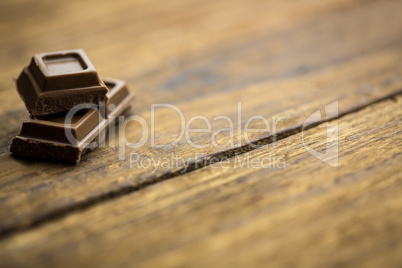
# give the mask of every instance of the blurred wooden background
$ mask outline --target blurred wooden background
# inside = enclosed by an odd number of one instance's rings
[[[218,1],[181,0],[169,1],[140,0],[134,1],[7,1],[0,2],[0,261],[3,267],[47,266],[66,267],[206,267],[323,267],[346,266],[399,267],[402,262],[402,165],[401,127],[402,117],[402,0],[380,0]],[[242,132],[231,145],[229,133],[224,132],[217,136],[219,148],[211,143],[211,134],[191,134],[193,142],[206,148],[195,148],[183,139],[178,144],[168,145],[180,135],[180,120],[172,109],[159,109],[155,114],[155,140],[162,148],[153,148],[149,141],[141,148],[126,148],[124,160],[120,160],[118,148],[101,148],[85,156],[78,166],[12,157],[8,151],[9,142],[18,132],[27,112],[15,89],[14,80],[35,53],[68,49],[83,48],[101,76],[124,79],[138,96],[130,113],[141,116],[149,124],[151,119],[150,104],[166,103],[178,106],[187,120],[196,115],[201,115],[212,121],[212,132],[229,126],[223,121],[213,121],[214,116],[225,115],[244,126],[250,116],[285,117],[277,126],[277,143],[272,143],[272,133],[257,133],[248,139]],[[339,162],[336,168],[320,161],[310,154],[303,145],[301,126],[310,115],[332,102],[338,102],[339,114],[332,118],[322,118],[320,124],[304,132],[308,146],[320,152],[325,149],[327,119],[339,129]],[[137,154],[140,160],[170,159],[174,156],[186,160],[177,167],[130,167],[130,154]],[[239,167],[237,161],[247,159],[263,160],[273,155],[287,164],[285,168],[265,168]],[[145,132],[138,123],[127,124],[126,134],[129,141],[138,141]],[[192,165],[195,156],[206,158],[206,167]],[[238,119],[237,108],[241,101],[243,118]],[[205,128],[204,124],[195,121],[191,128]],[[214,165],[211,159],[218,159],[224,166]],[[254,122],[251,127],[261,128],[261,122]],[[265,145],[259,148],[250,147],[249,143]]]

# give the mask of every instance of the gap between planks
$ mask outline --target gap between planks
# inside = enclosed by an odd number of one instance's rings
[[[215,163],[232,158],[278,141],[297,134],[305,130],[311,129],[328,122],[339,119],[350,114],[355,113],[375,104],[393,99],[402,94],[402,89],[398,91],[366,104],[343,112],[334,117],[327,118],[311,124],[304,128],[300,125],[295,127],[286,129],[277,133],[241,146],[218,153],[209,155],[200,160],[186,163],[183,167],[173,172],[166,172],[165,174],[148,178],[142,181],[139,185],[123,187],[116,190],[89,200],[83,201],[48,214],[31,222],[29,225],[21,226],[12,226],[0,231],[0,239],[8,237],[37,227],[48,222],[56,221],[73,212],[82,211],[97,205],[145,188],[154,184],[180,176],[208,166]]]

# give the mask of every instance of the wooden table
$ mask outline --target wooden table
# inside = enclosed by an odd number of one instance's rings
[[[288,1],[196,1],[192,0],[158,1],[150,0],[128,1],[9,1],[0,2],[0,267],[325,267],[402,267],[402,1],[312,0]],[[132,121],[119,126],[126,140],[117,135],[107,141],[106,146],[84,156],[80,164],[75,166],[54,162],[16,158],[7,151],[10,140],[18,133],[27,112],[15,88],[14,80],[35,53],[83,47],[101,76],[124,79],[137,97],[129,114]],[[200,129],[204,132],[182,132],[183,122],[191,129]],[[131,149],[142,138],[146,139],[142,145]]]

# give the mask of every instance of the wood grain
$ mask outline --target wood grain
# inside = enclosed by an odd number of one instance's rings
[[[101,148],[85,157],[79,166],[67,166],[62,164],[12,158],[6,149],[12,136],[18,133],[20,123],[26,115],[10,77],[16,76],[34,53],[82,46],[92,59],[100,74],[128,80],[132,89],[139,94],[133,112],[150,122],[150,103],[168,103],[177,105],[187,119],[195,115],[202,115],[211,120],[218,115],[225,115],[236,121],[238,101],[242,103],[243,117],[239,120],[242,127],[251,116],[287,116],[278,125],[277,132],[289,132],[300,127],[308,116],[324,105],[339,100],[339,114],[348,113],[382,99],[400,93],[402,86],[402,66],[400,1],[322,1],[305,1],[290,4],[277,1],[256,2],[250,5],[248,1],[214,2],[209,3],[182,1],[156,4],[152,1],[118,2],[112,7],[106,3],[84,3],[71,1],[58,8],[49,1],[33,7],[29,17],[25,10],[10,2],[2,3],[1,34],[10,38],[0,40],[1,51],[0,82],[1,153],[0,158],[0,230],[3,234],[38,223],[47,219],[141,187],[167,176],[176,175],[195,155],[210,157],[247,143],[243,134],[232,143],[218,148],[211,144],[212,132],[228,126],[224,121],[213,121],[211,133],[192,136],[193,141],[208,147],[196,150],[182,139],[177,145],[168,145],[180,133],[180,123],[170,109],[161,109],[156,112],[155,136],[157,143],[167,144],[161,148],[152,148],[149,143],[137,149],[126,149],[125,156],[136,153],[143,159],[171,158],[172,154],[185,160],[182,166],[165,168],[129,168],[129,159],[119,161],[117,148]],[[136,123],[126,128],[127,138],[132,141],[140,138],[144,131]],[[228,142],[228,134],[218,135],[218,145]],[[266,138],[270,133],[250,137],[251,143]],[[41,10],[47,10],[47,17],[42,16]]]
[[[402,106],[402,96],[367,107],[360,111],[329,122],[337,125],[339,130],[339,166],[335,168],[317,160],[304,147],[300,133],[277,142],[276,146],[266,146],[227,161],[224,167],[212,165],[110,201],[81,212],[73,213],[61,219],[4,240],[0,244],[0,258],[6,266],[43,265],[61,267],[124,267],[128,266],[143,267],[259,267],[269,265],[275,267],[399,267],[402,260],[402,231],[400,224],[402,217],[402,138],[401,134]],[[323,124],[304,133],[305,143],[320,152],[327,144],[327,125]],[[285,159],[286,167],[278,166],[259,168],[237,165],[247,158],[251,161],[269,158],[273,153],[276,157]]]

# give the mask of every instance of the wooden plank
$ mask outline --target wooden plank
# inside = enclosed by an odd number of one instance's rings
[[[357,1],[330,1],[324,4],[313,1],[302,1],[294,5],[283,4],[279,1],[273,2],[266,1],[256,2],[251,5],[245,1],[217,2],[187,1],[180,0],[161,3],[154,1],[119,2],[112,6],[107,2],[97,4],[95,8],[91,2],[71,1],[63,4],[61,8],[54,5],[54,1],[44,1],[38,5],[25,1],[31,12],[28,16],[25,9],[21,9],[21,4],[13,1],[2,1],[0,12],[1,33],[8,37],[0,40],[1,49],[0,54],[7,66],[1,66],[1,92],[15,87],[11,77],[16,77],[34,53],[41,51],[55,50],[78,46],[85,48],[101,74],[128,80],[141,94],[142,102],[136,105],[146,109],[150,102],[183,100],[183,94],[188,98],[198,96],[199,92],[188,87],[202,77],[196,78],[204,68],[226,67],[223,63],[207,64],[208,61],[222,61],[215,56],[225,56],[226,60],[233,61],[240,58],[235,55],[242,51],[249,53],[253,49],[248,47],[254,43],[260,46],[268,45],[264,39],[271,39],[276,34],[286,34],[290,30],[295,31],[293,23],[304,23],[306,27],[312,23],[312,18],[320,16],[340,8],[355,5]],[[16,104],[23,107],[16,92],[9,97],[10,92],[2,92],[0,107],[2,111],[16,108]],[[177,80],[192,73],[195,80],[179,85],[186,86],[186,91],[168,80]],[[174,88],[177,94],[170,94],[162,84],[169,84],[169,88]],[[272,65],[261,62],[253,62],[255,68]],[[282,73],[289,73],[293,67],[288,66]],[[281,61],[289,60],[294,57],[282,57]],[[250,35],[254,35],[254,42],[248,41]],[[42,16],[43,9],[47,11],[48,16]],[[211,92],[221,89],[217,85]],[[249,20],[252,13],[255,20]],[[381,41],[373,46],[383,45]],[[210,88],[202,87],[203,92]],[[271,67],[266,73],[275,69]],[[280,53],[285,56],[286,51]]]
[[[199,97],[204,94],[245,86],[268,80],[281,79],[311,72],[390,45],[396,46],[401,42],[398,30],[401,24],[398,11],[400,3],[393,1],[366,5],[367,1],[328,1],[324,2],[304,0],[293,4],[282,3],[278,1],[260,1],[250,5],[248,1],[230,1],[230,5],[223,1],[205,4],[198,3],[198,8],[191,8],[197,1],[172,1],[155,5],[154,1],[134,3],[118,2],[113,8],[108,3],[98,4],[95,10],[91,3],[83,3],[79,1],[70,1],[61,8],[55,7],[52,1],[43,1],[41,5],[29,6],[35,11],[48,10],[49,16],[43,17],[41,12],[32,12],[29,17],[14,1],[2,1],[0,21],[1,33],[8,37],[0,40],[0,58],[8,64],[1,66],[0,97],[0,112],[23,108],[11,77],[16,77],[34,53],[80,46],[84,48],[102,75],[126,79],[135,90],[139,92],[142,101],[137,103],[138,109],[148,109],[150,103],[166,102],[171,103]],[[365,30],[369,20],[371,27],[370,31]],[[224,8],[225,12],[212,12]],[[26,5],[32,5],[28,0]]]
[[[176,146],[153,148],[147,143],[139,149],[126,149],[125,156],[136,153],[143,159],[171,158],[172,154],[188,162],[196,156],[209,156],[235,148],[238,143],[245,144],[244,136],[234,139],[234,143],[217,148],[210,141],[213,131],[228,127],[226,121],[213,121],[214,116],[225,115],[237,122],[237,103],[242,102],[242,117],[240,121],[242,129],[250,116],[260,115],[269,118],[282,115],[287,117],[278,124],[277,131],[288,132],[299,127],[307,117],[321,107],[336,100],[340,101],[340,115],[399,92],[402,87],[402,57],[400,31],[402,19],[398,12],[402,3],[394,1],[375,1],[366,6],[357,1],[302,1],[292,5],[276,2],[259,2],[253,5],[240,1],[232,3],[201,4],[199,9],[190,8],[194,3],[157,4],[140,2],[131,6],[121,3],[114,8],[114,16],[108,17],[109,5],[100,5],[98,13],[86,13],[92,5],[73,2],[44,21],[34,21],[36,17],[27,17],[18,23],[22,30],[11,37],[0,41],[1,46],[6,48],[1,55],[5,62],[15,62],[11,67],[0,74],[2,79],[18,72],[32,54],[47,49],[42,45],[53,41],[51,50],[79,45],[87,49],[100,73],[127,79],[139,95],[135,113],[150,122],[149,104],[162,102],[176,104],[188,120],[193,115],[203,115],[213,122],[211,132],[204,136],[191,136],[199,144],[208,144],[209,148],[195,149],[183,140]],[[117,148],[104,148],[86,156],[79,166],[74,167],[56,163],[32,161],[12,158],[6,150],[12,136],[18,133],[21,121],[26,115],[18,98],[10,80],[1,85],[0,100],[1,113],[0,198],[2,204],[0,211],[0,232],[4,234],[42,221],[48,218],[134,189],[177,173],[185,166],[162,168],[130,168],[128,159],[119,162]],[[158,109],[155,115],[156,123],[155,135],[157,143],[168,143],[180,134],[180,122],[172,117],[177,114],[168,109]],[[127,137],[130,141],[140,138],[143,132],[135,123],[126,128]],[[107,31],[92,33],[97,16],[106,16],[103,26],[113,23]],[[163,16],[173,9],[192,12],[188,17]],[[75,41],[65,42],[65,37],[53,38],[60,29],[64,35],[72,34]],[[2,31],[9,34],[14,31],[17,24],[2,24]],[[228,142],[228,134],[218,135],[218,145]],[[61,19],[70,15],[79,6],[81,11],[71,20]],[[249,137],[254,142],[267,137],[270,133]],[[214,18],[213,10],[220,10],[224,6],[226,11]],[[105,36],[114,41],[100,46]],[[139,12],[133,20],[131,12],[138,7]],[[132,53],[128,56],[122,55],[123,47]],[[23,40],[31,37],[32,43],[23,44]],[[179,65],[172,63],[170,59],[178,59]],[[369,31],[366,25],[369,20],[372,25]],[[208,20],[203,19],[206,14],[211,14]],[[121,66],[131,66],[123,71]],[[52,8],[45,3],[41,7]],[[159,50],[162,56],[154,56]],[[61,25],[51,23],[59,20]]]
[[[306,150],[300,133],[277,142],[276,146],[265,146],[227,161],[224,166],[209,166],[93,207],[87,210],[71,214],[61,219],[6,239],[0,243],[0,259],[6,266],[68,266],[125,267],[129,265],[137,267],[205,267],[209,266],[260,267],[268,265],[278,267],[333,267],[337,266],[360,267],[398,267],[402,261],[402,231],[400,224],[402,217],[402,140],[401,131],[402,109],[402,96],[392,100],[384,101],[330,122],[339,128],[339,166],[335,168],[316,159]],[[325,149],[327,138],[327,125],[323,124],[304,133],[305,143],[315,150]],[[275,165],[259,168],[249,165],[239,166],[243,159],[257,164],[268,158],[272,159],[273,153],[279,161],[284,160],[286,167]]]

